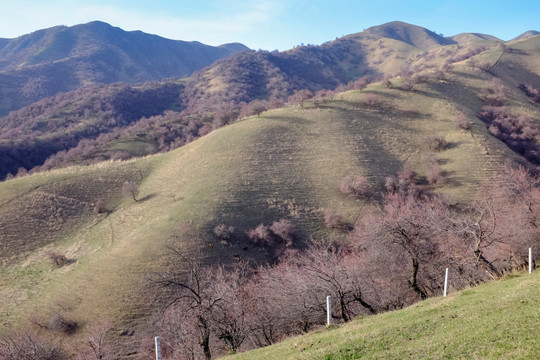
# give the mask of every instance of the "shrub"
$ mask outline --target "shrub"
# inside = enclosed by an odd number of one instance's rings
[[[122,188],[122,193],[125,197],[130,198],[131,198],[135,201],[138,201],[136,197],[137,197],[139,193],[138,186],[135,182],[131,181],[127,181],[123,183]]]
[[[431,165],[431,166],[427,168],[426,173],[426,178],[429,184],[440,184],[444,182],[445,181],[444,172],[440,166],[436,163],[432,164]]]
[[[69,263],[69,261],[66,256],[55,251],[48,252],[48,256],[53,266],[57,267],[61,267]]]
[[[79,327],[77,322],[70,320],[65,319],[62,315],[58,314],[52,318],[48,327],[49,329],[61,332],[67,335],[71,335],[75,333]]]
[[[445,139],[444,138],[431,135],[427,136],[423,139],[424,146],[427,150],[432,151],[438,152],[442,151],[447,148],[447,143]]]
[[[452,120],[452,121],[456,127],[456,128],[464,130],[469,130],[472,124],[463,113],[458,113]]]
[[[103,201],[100,199],[99,199],[95,201],[93,207],[93,212],[97,214],[99,214],[105,212],[106,212],[105,206]]]
[[[278,222],[274,222],[269,228],[275,235],[281,238],[284,242],[286,247],[291,246],[296,235],[296,229],[294,225],[290,220],[281,218]]]
[[[354,177],[350,175],[342,179],[340,185],[340,189],[342,193],[349,195],[356,198],[363,198],[371,196],[371,188],[367,179],[361,176]]]
[[[415,180],[416,173],[409,168],[405,167],[405,168],[398,172],[396,176],[390,176],[385,178],[385,185],[387,192],[391,194],[393,193],[402,195],[406,197],[409,196],[414,198],[418,198],[422,195],[422,191],[417,187]]]
[[[131,154],[125,151],[118,151],[111,155],[111,160],[117,161],[121,161],[130,159],[132,157]]]
[[[342,217],[341,215],[330,210],[326,210],[324,214],[325,227],[330,228],[342,229],[346,227],[346,224],[342,221]]]
[[[540,147],[536,138],[540,135],[540,129],[535,123],[533,119],[524,114],[518,114],[510,112],[506,107],[500,107],[484,106],[477,116],[488,125],[489,132],[504,142],[514,151],[519,154],[524,156],[528,160],[536,164],[540,164]]]
[[[230,240],[231,235],[234,231],[234,227],[225,225],[226,224],[220,224],[216,226],[215,226],[213,230],[214,234],[220,239],[225,240]]]
[[[249,230],[246,232],[249,239],[255,244],[266,246],[270,246],[273,245],[273,238],[271,233],[268,227],[263,224],[259,224],[256,228]]]
[[[3,360],[22,360],[26,359],[47,360],[66,360],[69,358],[65,351],[58,345],[36,335],[35,333],[27,331],[13,335],[13,336],[0,339],[0,358]]]
[[[506,89],[503,84],[501,80],[497,78],[494,78],[488,87],[481,90],[480,97],[486,103],[491,106],[503,106],[506,101]]]
[[[369,93],[364,96],[363,102],[368,106],[372,108],[374,108],[378,106],[380,102],[379,97],[374,94]]]
[[[540,90],[536,89],[532,85],[528,84],[520,83],[522,84],[519,84],[518,88],[525,92],[526,95],[532,100],[536,102],[540,102]]]

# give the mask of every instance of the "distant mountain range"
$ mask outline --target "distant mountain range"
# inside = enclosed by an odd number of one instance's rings
[[[201,43],[171,40],[137,31],[128,32],[103,22],[97,21],[71,27],[59,26],[37,31],[14,39],[0,39],[0,115],[4,115],[11,111],[60,92],[70,91],[91,83],[111,83],[116,82],[135,83],[172,77],[177,78],[184,77],[211,64],[216,60],[237,52],[249,50],[246,46],[237,43],[221,45],[217,47],[205,45]]]
[[[173,41],[137,31],[127,32],[101,22],[42,30],[13,40],[0,39],[0,114],[19,108],[0,120],[0,178],[23,169],[29,170],[50,160],[46,168],[72,163],[90,163],[114,157],[117,141],[133,142],[132,134],[137,133],[140,146],[128,148],[121,156],[139,156],[158,151],[166,151],[186,143],[218,126],[214,121],[228,111],[230,116],[238,116],[242,105],[253,101],[274,99],[283,102],[296,91],[306,89],[314,92],[346,85],[363,77],[374,79],[398,77],[418,80],[420,73],[462,62],[489,49],[498,47],[505,42],[488,34],[466,33],[445,37],[419,26],[395,21],[336,39],[318,46],[302,46],[282,52],[252,51],[238,43],[213,47],[194,42]],[[538,32],[528,31],[515,39],[527,39]],[[71,90],[64,95],[51,95]],[[152,83],[140,84],[149,80],[157,80]],[[144,119],[159,116],[150,122]],[[124,83],[139,83],[135,87]],[[532,81],[524,77],[521,82]]]

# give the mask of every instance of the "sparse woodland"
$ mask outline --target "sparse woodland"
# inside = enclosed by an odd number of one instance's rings
[[[169,357],[183,359],[188,352],[195,358],[209,359],[218,355],[270,345],[289,336],[305,333],[325,324],[326,296],[331,295],[335,304],[331,315],[336,323],[347,322],[357,316],[399,309],[425,298],[441,294],[444,277],[443,269],[448,267],[453,274],[452,286],[455,291],[496,278],[509,271],[527,267],[527,248],[538,245],[538,221],[540,214],[540,179],[523,167],[508,166],[499,174],[467,204],[454,205],[437,195],[428,193],[418,187],[415,174],[405,169],[386,181],[387,189],[349,233],[347,245],[316,241],[301,251],[290,242],[282,243],[271,240],[278,235],[262,225],[248,232],[250,240],[257,245],[283,249],[270,265],[254,266],[248,262],[208,266],[192,261],[175,248],[170,251],[188,267],[171,271],[155,284],[174,289],[175,298],[164,314],[163,336],[174,341],[174,345],[166,350]],[[329,225],[342,231],[333,219]]]
[[[333,297],[333,323],[347,323],[356,318],[401,309],[419,301],[442,294],[445,267],[450,269],[453,291],[481,284],[527,266],[528,247],[538,255],[540,216],[540,125],[529,108],[514,105],[523,99],[536,111],[540,98],[537,87],[518,79],[513,82],[494,75],[493,64],[480,55],[511,51],[498,44],[470,47],[457,44],[404,57],[381,40],[357,48],[351,37],[318,46],[303,46],[287,52],[248,51],[225,58],[181,81],[166,80],[135,85],[93,85],[45,99],[9,114],[0,120],[0,176],[10,179],[72,165],[90,165],[106,160],[124,160],[143,155],[167,152],[250,116],[266,122],[264,112],[289,106],[297,113],[319,115],[330,101],[341,102],[348,112],[368,116],[379,114],[428,122],[437,120],[435,110],[426,120],[413,104],[406,109],[394,109],[391,97],[429,96],[428,90],[448,88],[452,77],[463,76],[453,66],[467,67],[468,76],[485,86],[472,94],[455,96],[461,101],[451,105],[453,118],[445,119],[458,139],[494,136],[481,143],[487,156],[493,148],[486,145],[490,140],[511,150],[515,156],[473,186],[466,200],[455,200],[444,192],[445,185],[456,181],[444,155],[460,143],[449,141],[439,132],[426,130],[405,160],[386,158],[398,172],[346,173],[330,192],[335,207],[353,203],[354,215],[341,213],[330,205],[305,212],[322,230],[308,234],[293,211],[260,222],[253,213],[252,226],[238,227],[213,214],[208,216],[205,232],[185,218],[193,209],[164,221],[180,224],[164,250],[166,261],[144,274],[144,288],[156,310],[151,314],[152,330],[164,339],[162,352],[165,359],[209,359],[274,344],[286,338],[319,329],[326,323],[326,296]],[[54,316],[31,314],[27,328],[0,337],[0,359],[83,359],[152,358],[154,349],[150,335],[120,331],[109,318],[88,325],[68,316],[70,308],[57,301]],[[77,236],[83,236],[97,225],[108,228],[111,246],[119,235],[114,221],[135,223],[147,215],[142,207],[157,196],[160,205],[182,203],[184,194],[172,193],[166,203],[159,189],[140,191],[148,175],[138,168],[115,180],[106,198],[85,199],[83,208],[94,217]],[[240,191],[228,193],[226,201],[207,189],[197,189],[197,196],[214,202],[212,211],[226,213],[225,201],[240,207],[241,191],[249,192],[251,178],[238,171]],[[77,261],[59,251],[47,251],[54,277]],[[382,63],[389,57],[403,61],[398,71],[390,73],[360,65]],[[362,97],[355,103],[342,95],[349,90]],[[183,168],[174,173],[185,182],[191,169]],[[398,132],[390,135],[375,127],[379,136],[404,136]],[[405,163],[414,154],[414,170]],[[252,149],[260,150],[269,144],[260,142]],[[295,155],[288,155],[272,161],[287,161]],[[300,174],[305,164],[293,164]],[[197,162],[213,164],[204,156]],[[77,337],[77,344],[62,341]],[[211,184],[217,188],[224,184],[216,180]],[[198,246],[188,248],[186,238]],[[292,116],[287,121],[305,121]],[[144,164],[144,170],[159,166]],[[375,149],[380,138],[370,143]],[[226,153],[220,161],[230,161]],[[340,59],[349,59],[346,67]],[[475,108],[460,107],[466,103]]]

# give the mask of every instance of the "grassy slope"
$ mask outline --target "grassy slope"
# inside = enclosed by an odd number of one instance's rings
[[[241,250],[246,245],[244,231],[261,223],[269,224],[282,217],[291,218],[298,226],[303,240],[311,236],[329,236],[321,221],[324,208],[342,213],[351,223],[361,214],[363,203],[344,197],[338,190],[339,181],[347,174],[364,174],[377,186],[382,187],[384,177],[393,174],[405,164],[422,173],[420,148],[427,133],[442,136],[452,145],[438,156],[450,180],[437,190],[453,193],[457,198],[465,198],[502,163],[502,159],[511,154],[506,147],[487,133],[484,125],[474,118],[474,113],[482,105],[475,94],[492,79],[488,74],[472,71],[467,66],[457,66],[447,82],[431,81],[421,84],[414,93],[372,84],[363,93],[353,91],[341,94],[316,109],[309,103],[305,110],[292,107],[265,112],[260,118],[250,118],[218,130],[184,147],[169,153],[122,163],[111,162],[85,168],[75,167],[8,181],[0,184],[2,231],[0,241],[3,264],[0,268],[0,323],[5,331],[25,324],[29,315],[37,315],[40,321],[48,321],[56,312],[79,322],[83,328],[89,323],[103,317],[112,318],[117,331],[151,329],[146,322],[154,306],[146,279],[163,270],[168,261],[165,245],[172,241],[185,243],[186,251],[206,256],[209,262],[232,261],[234,253],[262,261],[270,255],[257,249]],[[211,231],[214,226],[223,222],[236,228],[235,242],[210,248],[206,244],[216,242]],[[52,269],[45,256],[50,248],[62,252],[76,262],[59,269]],[[121,198],[120,187],[127,178],[140,182],[139,202]],[[463,111],[475,122],[470,132],[455,129],[450,120],[459,111]],[[180,227],[181,221],[188,221],[201,232],[201,238],[186,238]],[[108,215],[92,213],[91,204],[98,197],[103,198],[112,213]],[[362,103],[366,93],[377,94],[382,105],[370,109]],[[20,255],[15,241],[21,242],[28,252]],[[6,229],[14,231],[12,243],[6,241]],[[538,114],[536,107],[524,103],[527,111]],[[24,204],[33,203],[31,217]]]
[[[231,360],[251,359],[310,359],[339,360],[352,359],[530,359],[537,359],[540,355],[540,344],[536,334],[540,320],[538,309],[540,305],[540,273],[531,274],[509,275],[501,280],[470,289],[451,294],[445,298],[439,297],[423,301],[403,310],[357,319],[347,324],[323,329],[307,335],[288,339],[278,344],[268,347],[225,358]]]

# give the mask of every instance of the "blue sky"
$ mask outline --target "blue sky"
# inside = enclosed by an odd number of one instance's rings
[[[243,0],[155,0],[151,1],[133,0],[2,0],[0,4],[0,38],[13,38],[39,29],[60,25],[70,26],[95,20],[101,20],[126,30],[139,30],[173,39],[190,41],[195,40],[212,45],[217,45],[230,42],[241,42],[254,49],[285,50],[300,44],[318,44],[386,22],[398,20],[422,26],[447,36],[465,32],[482,32],[508,40],[528,30],[540,30],[540,3],[536,0],[455,0],[451,1],[383,0],[276,0],[247,1]]]

